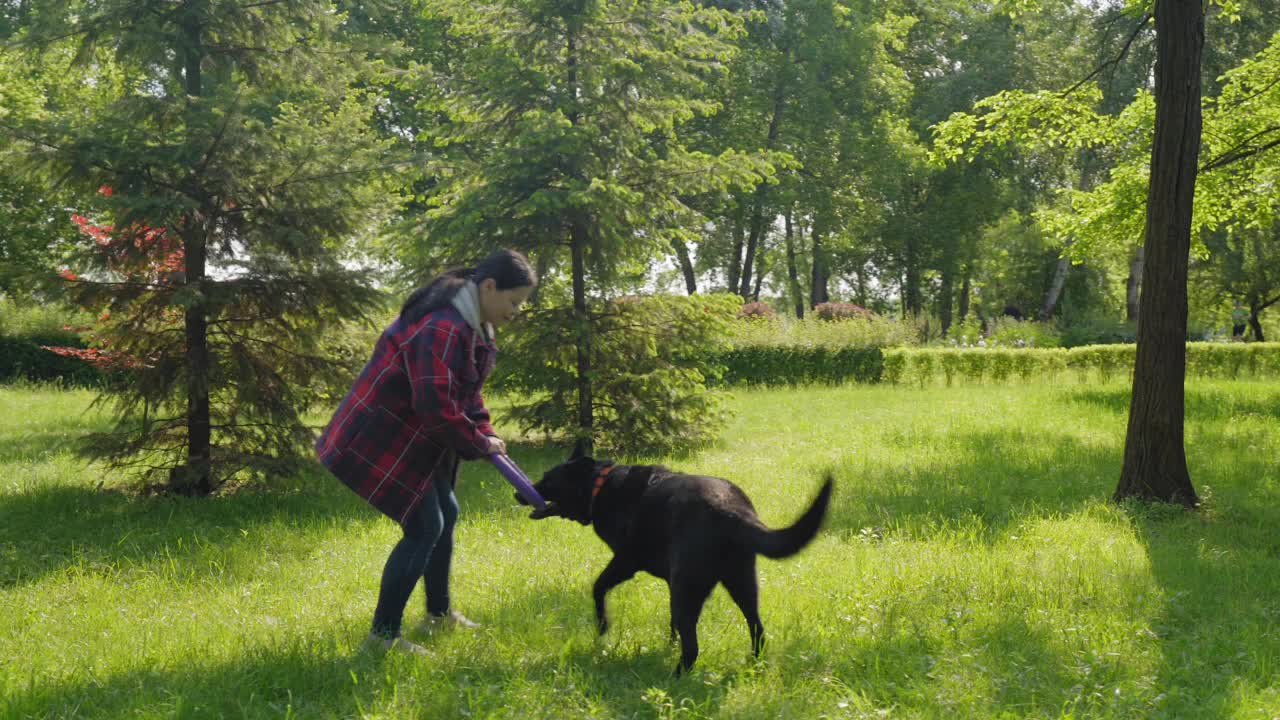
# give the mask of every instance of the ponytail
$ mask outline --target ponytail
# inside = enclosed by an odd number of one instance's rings
[[[537,285],[537,277],[528,259],[519,252],[510,249],[494,251],[476,266],[449,270],[439,275],[426,285],[414,291],[406,300],[400,312],[400,318],[407,322],[415,322],[427,314],[448,305],[468,281],[479,283],[490,278],[494,279],[498,290],[506,290],[518,287],[531,287]]]
[[[476,268],[460,268],[447,271],[437,276],[425,286],[419,288],[409,295],[402,307],[400,313],[401,320],[412,322],[431,312],[448,305],[465,284],[475,276]]]

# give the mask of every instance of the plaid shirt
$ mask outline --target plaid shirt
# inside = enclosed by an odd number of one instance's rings
[[[426,491],[437,481],[452,482],[459,458],[477,459],[485,455],[492,430],[480,389],[493,368],[497,348],[481,333],[477,334],[451,305],[431,312],[411,325],[397,318],[381,335],[369,360],[316,443],[317,457],[333,474],[380,511],[402,524],[414,511]]]

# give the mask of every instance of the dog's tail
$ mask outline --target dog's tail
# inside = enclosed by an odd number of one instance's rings
[[[770,558],[778,559],[788,557],[797,553],[813,539],[822,525],[829,503],[833,487],[833,479],[828,472],[824,478],[824,484],[810,506],[796,522],[787,528],[773,530],[763,529],[752,531],[752,543],[756,552]]]

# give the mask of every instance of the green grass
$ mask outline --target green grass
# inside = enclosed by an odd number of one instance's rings
[[[610,594],[614,625],[604,640],[594,637],[589,587],[609,553],[589,529],[562,520],[528,521],[492,468],[469,463],[458,488],[463,508],[453,582],[454,604],[485,627],[424,638],[430,658],[361,653],[383,560],[398,531],[339,484],[318,472],[264,489],[204,500],[132,497],[112,489],[120,483],[68,454],[72,439],[106,421],[87,407],[90,394],[28,387],[0,389],[0,712],[4,717],[733,718],[1272,718],[1280,714],[1280,435],[1280,382],[1202,382],[1188,386],[1188,455],[1196,486],[1208,500],[1202,513],[1118,507],[1106,502],[1117,481],[1129,395],[1122,385],[1022,385],[916,389],[855,387],[739,392],[723,446],[672,464],[682,469],[728,476],[748,490],[767,523],[788,524],[808,502],[824,469],[834,468],[838,485],[827,529],[809,549],[790,561],[761,561],[762,612],[769,639],[762,662],[751,661],[746,626],[722,589],[713,594],[699,625],[703,652],[692,675],[674,680],[675,649],[666,643],[667,593],[661,581],[641,576]],[[515,444],[512,455],[533,475],[557,460],[560,450]],[[421,618],[422,595],[410,601],[408,625]]]

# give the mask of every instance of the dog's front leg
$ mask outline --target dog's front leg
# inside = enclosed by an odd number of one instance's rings
[[[605,604],[605,597],[608,591],[614,587],[632,578],[638,570],[632,563],[623,561],[616,554],[596,580],[593,590],[598,632],[602,635],[608,630],[608,623]]]

